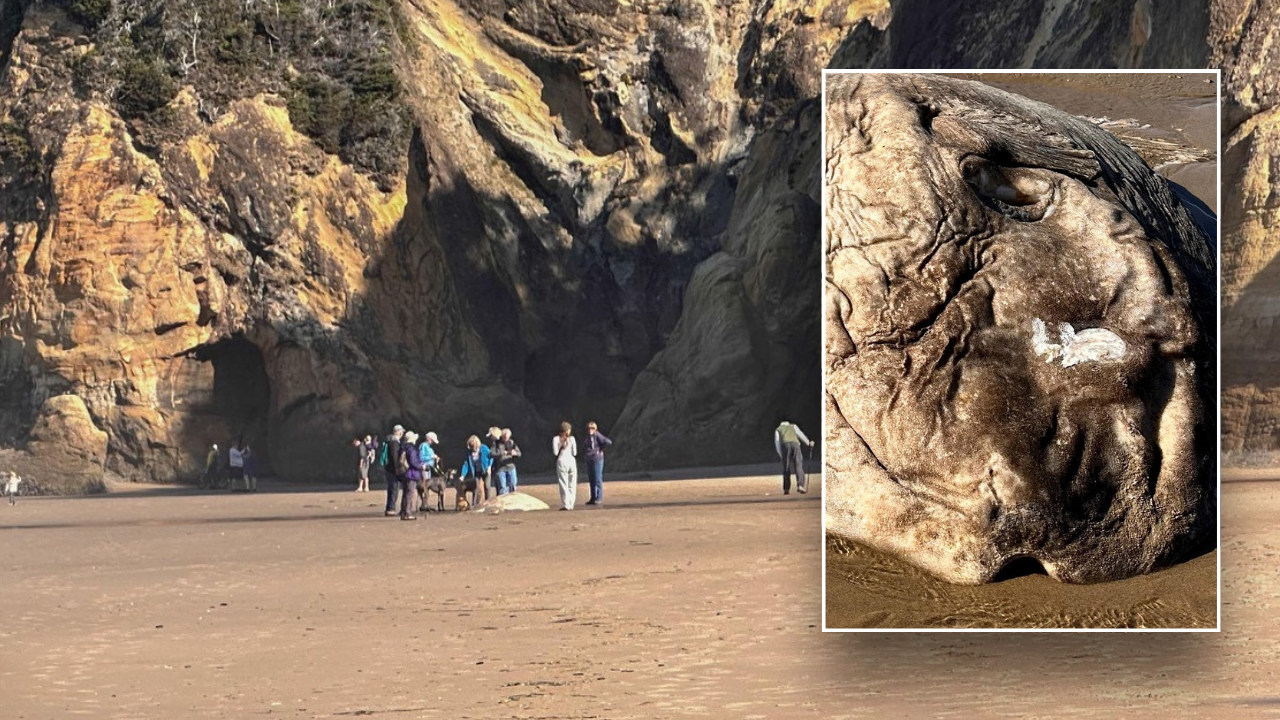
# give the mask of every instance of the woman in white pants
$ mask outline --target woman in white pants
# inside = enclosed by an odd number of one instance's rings
[[[561,510],[573,510],[576,498],[577,471],[576,458],[577,448],[575,439],[571,434],[572,428],[569,422],[561,422],[559,434],[553,438],[553,453],[556,457],[556,471],[562,505]]]

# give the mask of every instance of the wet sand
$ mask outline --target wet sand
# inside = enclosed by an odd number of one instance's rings
[[[160,718],[770,718],[993,717],[1266,718],[1279,711],[1280,632],[1273,619],[1280,598],[1279,482],[1224,483],[1224,632],[1190,634],[820,634],[819,503],[814,495],[781,497],[774,477],[709,479],[610,483],[605,509],[490,517],[445,515],[407,523],[382,518],[376,493],[269,487],[257,496],[162,489],[87,498],[20,498],[17,506],[0,505],[0,608],[0,717],[24,720],[73,717]],[[553,500],[553,486],[534,486],[533,494]]]
[[[1041,574],[1025,575],[978,587],[947,584],[892,556],[843,540],[833,539],[828,542],[827,567],[827,611],[829,628],[1176,628],[1215,628],[1217,615],[1216,600],[1217,552],[1211,552],[1160,572],[1116,582],[1087,585],[1067,585]]]

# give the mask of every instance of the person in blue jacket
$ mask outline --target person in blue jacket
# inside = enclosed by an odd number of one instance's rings
[[[486,481],[492,462],[489,448],[483,445],[478,436],[472,435],[467,442],[467,451],[460,465],[459,479],[464,483],[469,478],[473,478],[475,482],[475,490],[471,500],[472,507],[478,505],[486,494]]]
[[[419,512],[427,512],[428,508],[426,504],[427,485],[433,473],[438,467],[439,460],[432,446],[438,443],[438,438],[435,432],[428,432],[423,436],[423,440],[418,446],[419,455],[423,465],[422,476],[419,487],[419,493],[421,500]]]
[[[401,520],[417,520],[413,510],[418,506],[417,484],[423,477],[422,473],[424,468],[416,443],[418,437],[416,433],[410,431],[405,433],[398,449],[399,454],[396,466],[401,495],[399,515]]]

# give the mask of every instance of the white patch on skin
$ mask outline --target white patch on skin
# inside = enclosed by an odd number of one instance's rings
[[[1088,328],[1077,333],[1069,323],[1059,323],[1059,343],[1049,342],[1046,324],[1039,317],[1032,320],[1032,348],[1037,355],[1044,357],[1046,362],[1052,363],[1060,358],[1062,366],[1066,368],[1087,362],[1106,362],[1118,360],[1123,357],[1126,350],[1126,343],[1113,332],[1102,328]]]

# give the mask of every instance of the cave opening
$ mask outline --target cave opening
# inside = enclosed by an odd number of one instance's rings
[[[1042,564],[1037,558],[1029,556],[1023,556],[1009,560],[993,578],[992,582],[994,583],[1032,575],[1049,575]]]
[[[214,373],[211,410],[224,424],[224,430],[230,434],[225,440],[228,448],[233,441],[251,445],[256,459],[256,469],[259,474],[266,474],[269,467],[269,417],[271,397],[271,386],[261,349],[241,335],[236,335],[197,349],[193,356],[198,360],[212,363]]]

